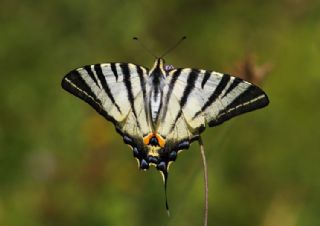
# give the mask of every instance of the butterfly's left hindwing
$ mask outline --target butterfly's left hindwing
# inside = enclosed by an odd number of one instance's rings
[[[109,63],[107,64],[98,64],[85,66],[74,70],[67,74],[62,81],[62,87],[66,90],[90,104],[94,109],[114,124],[118,132],[134,137],[140,137],[150,132],[150,126],[148,123],[145,108],[146,95],[145,88],[148,69],[133,64],[119,63]]]

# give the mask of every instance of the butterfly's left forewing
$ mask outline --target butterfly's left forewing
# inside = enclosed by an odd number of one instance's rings
[[[62,87],[74,95],[84,100],[89,104],[99,113],[114,124],[118,132],[133,138],[139,138],[151,131],[147,118],[147,113],[145,109],[146,93],[146,79],[148,70],[138,65],[122,63],[109,63],[105,64],[98,64],[85,66],[74,70],[67,74],[62,81]]]

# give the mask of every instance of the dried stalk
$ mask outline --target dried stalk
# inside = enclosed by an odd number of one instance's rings
[[[208,218],[208,178],[207,167],[205,154],[204,147],[201,137],[199,137],[199,140],[200,150],[202,158],[204,170],[204,174],[205,192],[205,198],[204,215],[204,226],[207,226]]]

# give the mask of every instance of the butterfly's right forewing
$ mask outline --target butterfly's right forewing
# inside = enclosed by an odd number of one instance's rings
[[[204,71],[209,74],[207,81],[204,75],[201,84],[197,84],[198,90],[202,91],[204,101],[201,108],[192,118],[195,118],[201,115],[204,115],[209,126],[215,126],[238,115],[261,108],[268,105],[269,101],[267,96],[262,89],[248,82],[236,77],[227,74],[223,74],[215,72],[210,72]]]
[[[159,128],[160,133],[167,137],[167,139],[175,143],[185,140],[191,140],[197,137],[203,131],[206,123],[210,126],[216,126],[231,118],[246,112],[261,108],[265,106],[269,103],[268,98],[264,92],[258,87],[239,78],[228,75],[210,71],[186,68],[171,70],[167,78],[167,98],[164,98],[164,104],[168,110],[162,112],[162,123]]]

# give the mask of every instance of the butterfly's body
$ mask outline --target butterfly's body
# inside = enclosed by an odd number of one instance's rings
[[[215,126],[237,115],[266,106],[269,102],[265,93],[259,88],[247,82],[232,76],[211,71],[196,69],[185,68],[165,70],[164,59],[158,58],[150,70],[134,64],[120,63],[97,64],[82,67],[72,71],[66,75],[62,82],[62,87],[68,91],[84,100],[92,106],[102,115],[113,123],[119,133],[123,136],[124,142],[130,145],[133,150],[134,157],[138,159],[139,167],[143,169],[148,169],[150,165],[155,165],[166,177],[168,170],[169,163],[175,160],[179,151],[188,148],[191,142],[198,139],[200,135],[204,130],[206,125]]]
[[[159,113],[161,109],[162,105],[163,90],[166,83],[165,81],[166,77],[166,73],[163,69],[163,63],[160,59],[158,60],[157,60],[153,68],[149,71],[147,80],[148,86],[148,103],[145,103],[149,106],[148,113],[151,120],[150,123],[152,126],[153,130],[156,130],[157,128],[158,121],[159,117]]]

